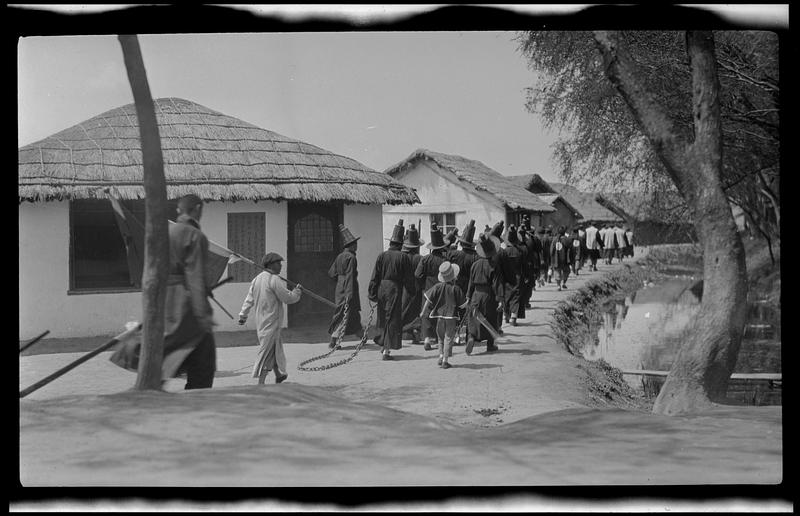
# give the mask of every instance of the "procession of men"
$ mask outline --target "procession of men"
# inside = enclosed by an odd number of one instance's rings
[[[499,221],[477,233],[475,220],[469,220],[461,233],[454,227],[445,235],[436,222],[430,222],[428,244],[420,238],[420,228],[412,224],[407,229],[401,218],[393,228],[386,250],[380,253],[373,265],[367,298],[374,307],[373,342],[379,346],[383,361],[393,360],[392,351],[401,350],[403,338],[424,346],[424,351],[439,350],[438,365],[447,370],[454,345],[465,345],[465,355],[471,355],[474,347],[486,341],[486,353],[496,353],[504,322],[512,327],[524,320],[537,291],[555,280],[557,291],[565,290],[570,275],[579,275],[588,258],[590,271],[596,271],[601,252],[607,265],[633,255],[633,234],[628,227],[606,224],[600,229],[590,222],[572,227],[533,227],[529,216],[524,215],[518,226]],[[178,202],[180,217],[169,233],[171,254],[169,304],[176,308],[168,314],[163,381],[187,371],[187,389],[212,387],[216,361],[208,298],[213,298],[204,266],[204,254],[208,252],[208,242],[199,225],[203,202],[195,195],[186,195]],[[245,325],[252,309],[255,315],[259,345],[251,375],[262,385],[271,370],[279,384],[288,377],[281,333],[285,305],[299,302],[305,290],[299,284],[290,289],[286,279],[280,276],[283,256],[268,251],[261,261],[262,272],[253,279],[238,316],[239,325]],[[354,335],[366,343],[370,329],[362,326],[357,253],[359,237],[342,224],[338,225],[342,250],[327,270],[329,278],[336,282],[333,314],[328,329],[330,354],[336,351],[345,335]],[[134,371],[138,361],[138,345],[130,344],[117,351],[111,361],[122,367]],[[428,251],[424,256],[419,251],[423,245]]]

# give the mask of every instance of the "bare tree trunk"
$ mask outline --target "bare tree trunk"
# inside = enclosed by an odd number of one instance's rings
[[[164,316],[169,258],[168,220],[166,186],[159,132],[153,104],[138,40],[135,35],[120,35],[118,38],[122,48],[125,64],[135,103],[139,127],[143,161],[143,178],[145,193],[145,253],[142,283],[143,327],[143,339],[135,389],[160,389],[162,382]]]
[[[721,183],[722,148],[719,109],[719,85],[716,69],[713,35],[709,32],[688,32],[686,42],[692,70],[694,142],[687,142],[675,128],[663,109],[642,82],[633,62],[619,46],[617,33],[597,30],[595,39],[604,61],[607,76],[623,97],[664,164],[666,169],[692,211],[697,236],[703,245],[704,273],[704,292],[700,310],[689,338],[683,344],[653,408],[655,413],[680,414],[696,411],[725,397],[728,381],[736,362],[744,326],[747,288],[744,249]]]

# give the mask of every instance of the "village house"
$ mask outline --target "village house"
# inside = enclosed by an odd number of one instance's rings
[[[596,208],[572,192],[569,196],[558,189],[552,184],[547,182],[537,174],[528,174],[530,175],[512,176],[510,179],[528,191],[533,193],[555,208],[555,212],[545,215],[543,225],[551,225],[555,228],[562,226],[573,228],[579,222],[597,221],[588,217],[582,210],[589,209],[596,213]],[[609,216],[616,218],[613,213],[607,211],[601,205],[596,206]],[[601,214],[592,213],[593,217]]]
[[[430,223],[435,222],[446,233],[455,227],[461,231],[470,220],[475,220],[478,231],[485,227],[504,220],[506,228],[511,224],[519,225],[523,215],[530,215],[532,225],[539,227],[545,216],[556,211],[554,207],[519,186],[503,175],[480,162],[455,155],[449,155],[420,148],[404,160],[384,172],[400,183],[414,189],[420,200],[418,205],[400,205],[384,206],[383,213],[384,238],[388,239],[398,219],[403,219],[405,227],[423,221],[419,236],[428,241]]]
[[[383,249],[382,206],[419,202],[412,189],[356,161],[264,129],[180,98],[162,98],[154,101],[161,139],[168,198],[173,200],[192,192],[206,200],[200,227],[211,240],[259,263],[266,251],[275,251],[286,258],[282,274],[332,301],[335,282],[326,275],[329,267],[340,250],[338,225],[342,223],[360,238],[358,251],[361,298],[366,299],[372,264]],[[111,335],[121,332],[126,321],[141,320],[140,278],[132,277],[126,250],[109,198],[119,199],[141,222],[145,220],[142,157],[135,106],[131,104],[108,111],[42,140],[18,149],[20,341],[50,329],[50,337],[77,337]],[[234,280],[215,291],[215,298],[231,312],[238,313],[251,280],[261,270],[240,261],[227,267]],[[328,324],[333,309],[305,295],[300,303],[290,305],[285,323],[290,327]],[[214,308],[218,331],[247,330]]]

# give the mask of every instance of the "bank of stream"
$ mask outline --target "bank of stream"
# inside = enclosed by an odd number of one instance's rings
[[[559,343],[572,354],[585,360],[590,395],[597,404],[648,410],[658,393],[685,337],[702,298],[702,257],[698,248],[689,244],[652,247],[646,257],[586,284],[556,308],[550,325]],[[726,403],[753,405],[780,405],[782,392],[781,374],[780,263],[772,264],[757,242],[748,242],[748,309],[744,335],[733,377],[729,383]]]

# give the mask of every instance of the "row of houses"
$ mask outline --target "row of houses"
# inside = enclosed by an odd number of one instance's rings
[[[339,223],[362,237],[359,244],[359,284],[364,299],[372,267],[399,217],[410,223],[421,222],[423,239],[431,221],[446,229],[461,228],[469,221],[519,223],[523,215],[529,215],[534,225],[572,226],[579,221],[601,223],[627,221],[625,214],[606,208],[596,194],[583,193],[565,185],[549,184],[537,175],[507,177],[476,160],[422,149],[381,173],[354,160],[273,132],[180,98],[163,98],[154,100],[161,141],[168,197],[174,200],[187,193],[196,193],[207,201],[201,225],[210,239],[257,261],[269,250],[285,256],[285,275],[331,300],[335,283],[326,274],[340,247]],[[81,337],[117,334],[126,322],[141,318],[141,294],[109,198],[119,199],[135,215],[144,221],[143,168],[135,106],[131,104],[108,111],[23,148],[18,151],[20,340],[50,330],[50,337]],[[214,295],[230,312],[239,308],[257,268],[238,262],[227,271],[235,279]],[[331,309],[308,296],[288,309],[284,323],[289,327],[327,324]],[[244,329],[228,318],[217,317],[218,331],[238,331]]]

